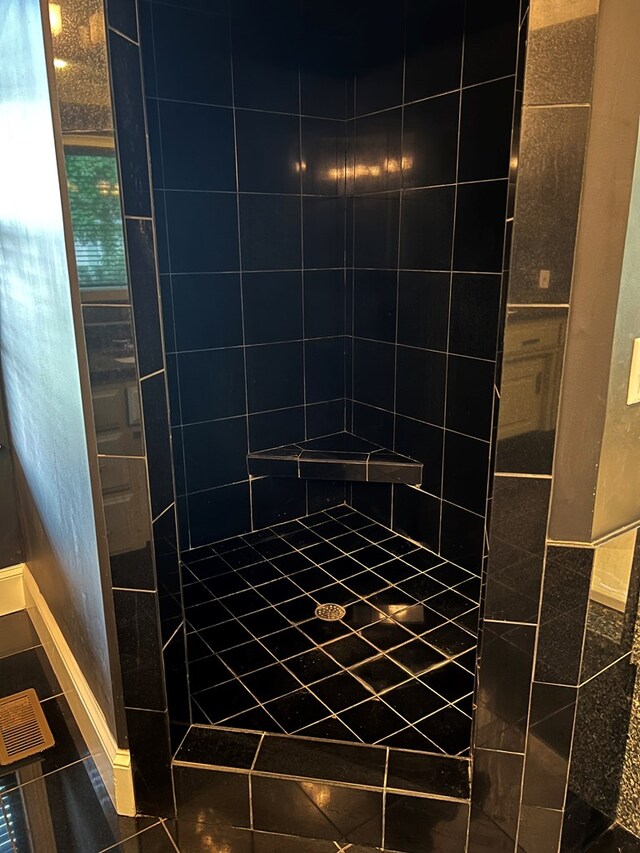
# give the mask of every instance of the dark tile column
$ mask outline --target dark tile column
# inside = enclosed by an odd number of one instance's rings
[[[115,306],[85,305],[85,324],[119,321],[128,341],[127,351],[134,355],[126,404],[134,442],[122,447],[99,441],[99,458],[108,535],[129,744],[132,758],[137,809],[144,814],[173,815],[173,799],[170,766],[172,743],[170,733],[173,724],[174,740],[190,720],[186,679],[186,658],[176,531],[175,502],[157,262],[152,203],[136,2],[109,2],[107,12],[108,52],[111,80],[129,284],[127,304]],[[131,534],[128,540],[141,542],[138,550],[122,552],[121,531],[126,528]],[[101,342],[97,337],[93,348],[88,338],[89,359],[99,359]],[[124,488],[129,500],[124,504],[117,498]]]
[[[546,547],[557,416],[589,116],[596,16],[555,23],[547,0],[522,5],[518,89],[523,103],[521,132],[515,134],[510,158],[519,167],[510,184],[509,205],[513,222],[508,286],[505,295],[505,324],[499,335],[500,418],[494,435],[495,469],[483,629],[478,673],[475,741],[477,758],[472,791],[472,820],[468,850],[556,851],[559,847],[576,713],[593,562],[593,549]],[[560,70],[569,37],[579,46],[572,69]]]

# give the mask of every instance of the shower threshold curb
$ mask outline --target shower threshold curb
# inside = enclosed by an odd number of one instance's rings
[[[349,743],[340,741],[230,729],[215,726],[191,725],[172,762],[174,770],[212,771],[319,784],[459,802],[470,801],[470,758],[406,750],[392,747]]]

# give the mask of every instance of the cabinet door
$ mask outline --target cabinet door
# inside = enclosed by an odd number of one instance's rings
[[[545,428],[545,419],[546,407],[544,390],[546,386],[545,375],[548,368],[548,358],[541,356],[504,363],[502,375],[500,414],[500,438],[506,438]]]

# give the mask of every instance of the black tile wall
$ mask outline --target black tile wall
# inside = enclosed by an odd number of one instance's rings
[[[344,430],[345,419],[345,81],[339,58],[323,56],[316,44],[302,68],[298,49],[303,25],[297,12],[275,17],[259,2],[235,4],[231,14],[221,6],[186,9],[144,0],[140,5],[153,180],[165,312],[165,343],[171,367],[171,415],[182,547],[193,547],[261,526],[274,513],[288,518],[296,507],[302,516],[307,510],[307,488],[326,506],[345,498],[327,485],[327,501],[322,500],[319,489],[283,480],[274,486],[249,482],[245,452]],[[264,504],[275,488],[282,509]],[[309,25],[306,37],[315,45],[315,28]]]
[[[514,221],[505,329],[498,331],[502,360],[500,382],[500,422],[492,437],[498,448],[490,532],[484,626],[478,673],[476,759],[485,756],[486,780],[475,776],[469,849],[546,851],[591,849],[591,844],[615,818],[620,786],[621,753],[630,705],[627,622],[630,608],[635,612],[635,577],[628,587],[634,602],[612,620],[604,614],[592,585],[599,552],[589,543],[571,549],[546,540],[565,329],[568,317],[588,123],[597,15],[588,14],[568,22],[541,25],[550,4],[543,2],[522,5],[520,47],[528,40],[526,63],[523,49],[518,67],[516,99],[524,101],[521,144],[512,146],[510,159],[519,161],[516,204],[514,176],[509,177],[508,210]],[[464,44],[478,86],[466,103],[469,116],[478,108],[488,115],[492,107],[481,105],[484,93],[506,87],[497,72],[509,51],[506,42],[490,55],[479,50],[482,38]],[[467,4],[467,26],[488,29],[494,38],[517,26],[516,3],[500,2],[487,11],[474,2]],[[522,420],[530,395],[522,389],[527,382],[547,407]],[[517,768],[498,806],[490,797],[509,777],[506,767]],[[493,11],[511,6],[513,14],[494,27]],[[535,375],[534,362],[545,357],[551,370]],[[487,127],[477,138],[479,151],[491,142]],[[492,146],[497,161],[505,155],[497,144]],[[468,151],[468,167],[472,169],[476,151]],[[468,243],[463,251],[488,250]],[[551,161],[564,163],[559,171],[550,166]],[[570,68],[563,58],[572,53]],[[507,813],[509,826],[500,823]]]
[[[520,3],[507,0],[488,13],[477,3],[406,3],[403,68],[391,54],[393,44],[403,43],[394,26],[386,35],[384,72],[371,60],[383,37],[374,23],[364,25],[369,48],[357,57],[353,119],[347,123],[348,187],[353,194],[352,253],[347,245],[347,265],[352,259],[354,280],[350,322],[354,342],[351,379],[353,403],[347,417],[354,430],[424,462],[425,470],[421,491],[402,486],[393,487],[393,525],[474,572],[480,571],[484,548],[491,433],[494,408],[494,376],[500,324],[503,259]],[[362,511],[388,513],[387,504],[361,486],[353,492]],[[495,38],[504,42],[486,55]]]
[[[136,341],[139,372],[142,377],[163,369],[164,365],[158,289],[155,260],[155,253],[152,220],[126,218],[127,253],[131,294],[136,331]]]
[[[535,676],[537,680],[558,684],[577,684],[579,675],[585,630],[593,561],[593,550],[589,548],[574,548],[548,547],[544,580],[544,594],[541,608]]]
[[[255,828],[272,832],[286,832],[308,837],[322,838],[360,845],[380,846],[382,838],[382,792],[331,785],[272,778],[254,777],[252,781],[253,824]],[[288,809],[283,811],[278,805],[287,801]]]
[[[411,1],[393,23],[358,19],[359,33],[350,56],[340,47],[343,31],[327,24],[321,33],[292,7],[280,23],[259,4],[248,2],[234,8],[230,19],[216,10],[179,9],[143,0],[142,33],[160,253],[168,278],[163,288],[171,305],[165,310],[167,352],[178,354],[171,384],[176,466],[180,500],[182,545],[197,546],[243,528],[247,505],[225,529],[206,531],[205,516],[215,488],[240,486],[253,496],[253,486],[241,469],[240,421],[218,430],[200,423],[246,416],[247,449],[258,449],[349,427],[396,450],[411,442],[414,454],[430,461],[422,489],[432,497],[430,517],[444,515],[443,501],[483,517],[499,313],[518,22],[513,3],[503,1],[486,22],[472,4],[465,17],[464,2],[423,7]],[[454,438],[450,443],[451,472],[447,472],[445,430],[485,441],[473,444],[474,495],[460,499],[461,468]],[[474,532],[456,556],[477,568],[482,555],[482,537]],[[170,56],[185,57],[173,80],[164,66]],[[487,60],[486,45],[497,36],[506,43]],[[298,485],[278,485],[296,505]],[[429,542],[440,542],[440,519],[434,532],[430,521]],[[354,266],[353,289],[346,287],[346,267]],[[345,26],[356,24],[352,12],[342,9]],[[207,72],[197,76],[199,58],[206,56]],[[220,452],[212,462],[207,435]],[[251,500],[249,512],[270,516]],[[345,208],[345,187],[354,203]]]
[[[495,851],[499,853],[513,853],[518,830],[518,820],[520,805],[523,759],[522,755],[481,749],[475,751],[473,787],[474,793],[474,802],[471,813],[471,835],[474,840],[481,836],[484,846],[477,848]]]
[[[534,626],[484,622],[479,671],[483,692],[479,695],[476,716],[476,743],[479,747],[517,752],[524,752],[532,672],[535,637],[536,632]],[[510,676],[510,690],[504,690],[503,675],[507,671]]]
[[[534,682],[532,692],[522,801],[524,805],[556,809],[563,809],[565,797],[576,706],[577,692],[575,688]]]
[[[99,442],[99,461],[112,570],[113,592],[129,748],[131,753],[137,810],[145,813],[173,816],[174,802],[170,771],[171,749],[180,733],[179,725],[170,726],[170,718],[183,727],[190,723],[180,569],[178,562],[175,500],[167,387],[176,377],[175,362],[166,374],[160,291],[168,292],[166,280],[160,285],[157,273],[158,260],[167,268],[167,241],[156,244],[151,187],[136,3],[110,2],[107,9],[108,45],[117,150],[124,219],[125,242],[134,337],[122,333],[104,313],[104,308],[86,307],[85,321],[106,324],[103,333],[87,339],[90,363],[95,359],[95,385],[123,380],[124,401],[116,395],[96,395],[96,412],[105,420],[104,441]],[[207,120],[195,104],[191,111],[167,103],[162,120],[169,127],[179,121],[192,129],[192,138],[212,136]],[[130,338],[120,364],[134,363],[125,374],[105,376],[104,361],[114,367],[113,346]],[[189,159],[182,156],[167,170],[168,180],[189,187],[189,174],[177,174],[171,170],[188,167]],[[171,83],[161,75],[150,78],[154,91]],[[140,8],[140,30],[149,27],[148,10]],[[149,126],[149,137],[158,137],[158,120]],[[193,163],[205,163],[196,143]],[[109,432],[124,436],[116,444],[108,440]],[[180,139],[174,135],[170,141],[181,154]]]
[[[171,782],[171,750],[169,744],[168,713],[130,708],[127,711],[127,722],[130,748],[132,752],[133,774],[137,808],[140,814],[157,814],[166,810],[166,802],[173,802],[173,790]]]
[[[537,623],[545,552],[548,505],[551,485],[550,480],[527,477],[495,477],[493,489],[490,549],[485,600],[485,618],[533,624]]]
[[[156,596],[148,592],[115,589],[114,594],[116,618],[119,629],[121,665],[123,672],[125,706],[161,711],[165,710],[165,700],[160,637],[157,630],[158,620],[156,611],[157,603]],[[144,660],[141,659],[141,648],[145,649]]]
[[[122,198],[126,216],[151,217],[151,206],[142,85],[139,46],[109,29],[108,36],[109,59],[114,98],[113,104],[115,125],[121,131],[116,133]],[[116,96],[126,91],[130,94],[128,99]]]
[[[388,794],[386,798],[385,843],[391,849],[403,850],[409,853],[421,853],[425,848],[425,838],[432,845],[432,849],[448,853],[455,853],[465,848],[469,817],[469,807],[468,803],[432,799],[393,794]]]

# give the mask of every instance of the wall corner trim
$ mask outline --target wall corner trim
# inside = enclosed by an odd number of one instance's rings
[[[116,811],[120,815],[135,816],[136,810],[130,750],[120,748],[92,691],[36,582],[27,565],[23,565],[22,572],[25,604],[54,671],[64,691],[74,717],[85,740]]]
[[[25,597],[23,581],[24,564],[19,564],[5,568],[0,569],[0,617],[25,609]]]

